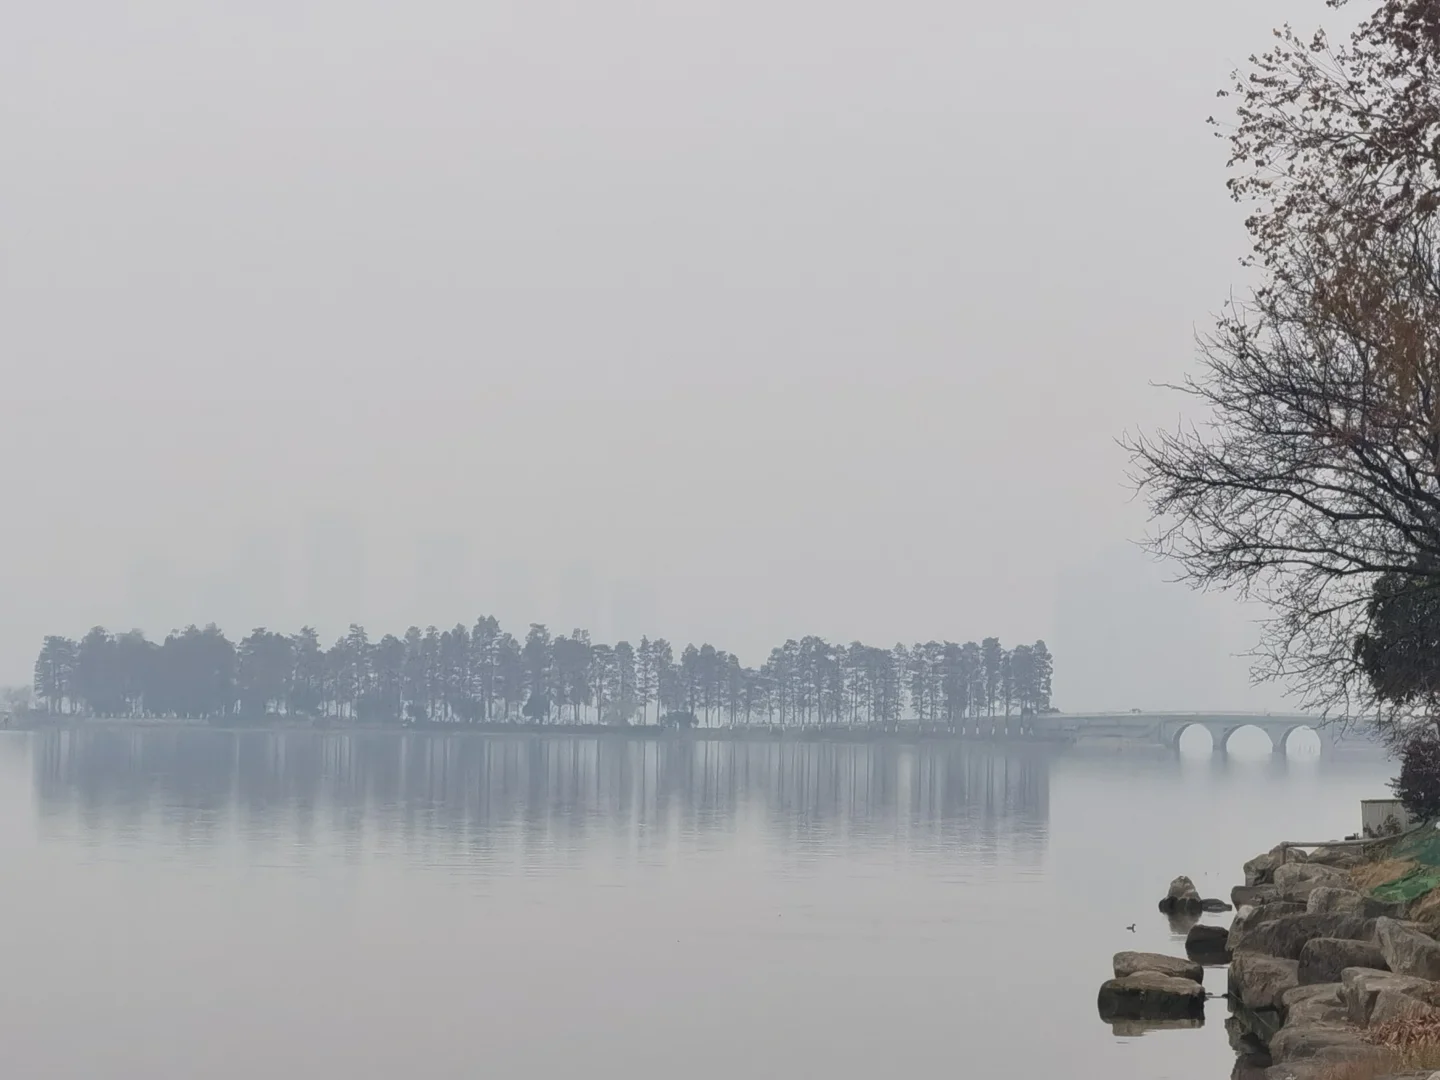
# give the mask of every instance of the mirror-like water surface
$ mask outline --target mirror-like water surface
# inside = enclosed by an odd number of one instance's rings
[[[1173,875],[1188,873],[1207,895],[1227,896],[1244,859],[1280,840],[1340,836],[1358,827],[1358,799],[1385,795],[1386,761],[1090,757],[933,744],[719,743],[625,739],[148,730],[0,733],[0,1038],[11,1075],[86,1078],[442,1078],[599,1076],[721,1078],[935,1075],[1223,1080],[1233,1065],[1217,1000],[1203,1029],[1119,1036],[1096,1017],[1095,995],[1116,949],[1182,950],[1156,903]]]

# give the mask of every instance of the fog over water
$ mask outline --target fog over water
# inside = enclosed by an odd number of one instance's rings
[[[1204,1029],[1122,1038],[1096,1017],[1095,992],[1116,949],[1182,947],[1155,904],[1173,874],[1189,873],[1207,894],[1227,893],[1246,857],[1288,835],[1353,831],[1360,798],[1384,794],[1386,762],[1262,756],[1258,733],[1227,758],[1090,757],[958,746],[414,735],[80,730],[0,734],[0,862],[6,918],[0,921],[0,1037],[20,1076],[384,1077],[422,1067],[428,1076],[563,1075],[604,1066],[637,1075],[870,1077],[881,1071],[957,1069],[1017,1077],[1062,1074],[1084,1060],[1086,1076],[1212,1080],[1230,1073],[1222,1002],[1211,1002]]]

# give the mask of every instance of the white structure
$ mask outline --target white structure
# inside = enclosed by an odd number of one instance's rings
[[[1370,799],[1361,801],[1362,837],[1380,836],[1409,828],[1418,823],[1408,814],[1399,800],[1393,799]]]

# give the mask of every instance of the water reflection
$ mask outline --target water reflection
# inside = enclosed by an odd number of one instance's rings
[[[681,841],[702,844],[752,826],[783,846],[895,846],[1006,852],[1031,862],[1043,851],[1049,808],[1050,761],[1042,751],[988,752],[951,743],[711,742],[683,738],[646,740],[621,737],[447,736],[416,734],[69,729],[34,733],[31,751],[35,796],[42,829],[78,832],[82,839],[102,843],[160,829],[175,842],[204,846],[232,837],[310,844],[327,838],[351,847],[444,843],[482,851],[495,845],[532,844],[554,857],[576,859],[597,839],[625,841],[640,854]]]
[[[1102,1014],[1102,1019],[1109,1023],[1114,1035],[1122,1037],[1136,1037],[1161,1031],[1194,1030],[1204,1026],[1204,1015],[1192,1018],[1170,1019],[1106,1019]]]

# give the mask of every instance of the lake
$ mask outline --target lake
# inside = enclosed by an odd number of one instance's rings
[[[1175,874],[1192,875],[1203,894],[1227,897],[1244,860],[1281,840],[1337,837],[1358,828],[1358,799],[1387,795],[1385,760],[1100,756],[965,746],[405,734],[75,729],[0,733],[0,1036],[9,1075],[121,1080],[423,1077],[864,1078],[890,1075],[1225,1080],[1235,1062],[1223,1029],[1225,1002],[1210,1001],[1204,1028],[1119,1037],[1096,1016],[1095,995],[1118,949],[1183,950],[1156,903]]]

